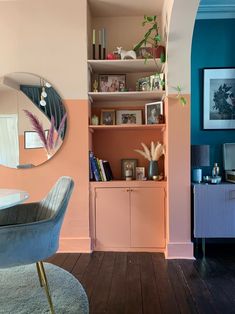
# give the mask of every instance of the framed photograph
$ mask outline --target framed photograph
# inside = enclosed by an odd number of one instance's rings
[[[147,77],[139,78],[136,83],[136,90],[139,91],[150,91],[151,89],[151,84],[150,79],[151,77],[149,76]]]
[[[124,91],[126,86],[126,75],[124,74],[102,74],[98,76],[99,92],[117,92]]]
[[[142,110],[117,110],[116,113],[116,123],[117,125],[124,124],[142,124]]]
[[[158,74],[158,73],[155,74],[150,76],[150,88],[152,91],[157,90],[163,90],[164,84],[164,74],[162,73]]]
[[[136,178],[136,169],[138,160],[136,159],[122,159],[121,162],[121,173],[122,179],[125,179],[126,177],[126,170],[132,169],[132,178]]]
[[[163,102],[161,101],[157,101],[159,102],[147,103],[145,106],[145,124],[159,124],[164,122],[162,122],[163,118]]]
[[[115,110],[113,109],[102,109],[101,112],[101,125],[115,125]]]
[[[136,180],[145,180],[145,167],[136,167]]]
[[[235,68],[227,68],[221,69],[204,69],[204,83],[203,116],[203,129],[235,129]]]
[[[25,131],[24,134],[24,148],[27,149],[31,149],[44,148],[44,146],[37,132],[33,131]],[[50,130],[45,130],[45,133],[46,139],[49,131]]]

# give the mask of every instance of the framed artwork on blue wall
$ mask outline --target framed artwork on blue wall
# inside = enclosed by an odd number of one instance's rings
[[[216,69],[204,69],[204,83],[203,106],[203,129],[235,129],[235,68],[218,68]]]

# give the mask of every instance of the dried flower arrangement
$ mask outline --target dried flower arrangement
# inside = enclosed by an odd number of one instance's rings
[[[61,140],[61,135],[63,132],[65,126],[65,122],[67,118],[67,114],[65,113],[61,121],[58,129],[56,139],[54,135],[55,129],[55,120],[53,116],[51,116],[51,125],[47,137],[45,134],[44,129],[42,124],[39,120],[36,115],[32,114],[29,110],[25,110],[24,111],[26,115],[29,119],[32,125],[34,131],[36,131],[43,144],[49,159],[53,154],[53,153],[58,147]]]
[[[150,149],[145,145],[147,144],[141,143],[141,144],[144,150],[135,149],[136,153],[137,152],[146,158],[147,160],[152,161],[158,161],[162,155],[165,155],[165,149],[164,145],[159,142],[158,142],[155,144],[152,140],[151,144]]]

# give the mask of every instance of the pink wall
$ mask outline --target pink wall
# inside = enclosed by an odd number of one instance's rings
[[[0,166],[0,188],[13,188],[25,190],[30,193],[30,202],[39,200],[46,195],[51,187],[59,177],[64,175],[71,176],[75,182],[75,188],[69,206],[62,229],[60,247],[64,251],[90,251],[89,224],[89,190],[88,173],[89,169],[87,148],[88,146],[88,102],[85,100],[65,100],[65,104],[68,114],[68,129],[63,145],[54,158],[42,165],[32,169],[15,170]]]
[[[25,149],[24,145],[25,147],[24,135],[19,135],[19,148],[20,164],[28,164],[39,165],[46,161],[47,159],[47,157],[46,152],[44,148],[30,149]]]
[[[167,194],[167,236],[166,257],[171,258],[193,258],[193,246],[191,242],[191,214],[190,191],[190,95],[186,95],[187,102],[187,106],[182,106],[176,96],[173,94],[167,97],[166,105],[167,111],[167,158],[166,163],[168,167]]]

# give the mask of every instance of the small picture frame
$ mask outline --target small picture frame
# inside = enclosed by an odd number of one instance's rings
[[[126,75],[124,74],[100,74],[98,77],[99,92],[120,92],[125,90],[126,86]]]
[[[27,149],[35,149],[44,148],[44,146],[37,132],[35,131],[24,131],[24,148]],[[46,138],[47,138],[49,130],[44,130],[45,134]]]
[[[115,125],[115,110],[113,109],[102,109],[101,112],[101,125]]]
[[[145,180],[145,167],[136,167],[136,180],[143,181],[141,180]]]
[[[163,73],[157,74],[159,73],[152,75],[150,77],[150,90],[155,91],[159,90],[157,91],[163,90],[164,84],[164,75]]]
[[[157,101],[159,102],[154,102],[145,104],[145,124],[149,125],[150,124],[159,124],[163,123],[163,102],[161,101]]]
[[[116,113],[116,124],[119,125],[137,124],[142,124],[142,110],[135,110],[129,109],[131,110],[117,110]]]
[[[121,162],[121,175],[122,179],[126,179],[126,176],[125,171],[127,168],[127,167],[132,169],[132,178],[136,178],[136,169],[138,161],[137,159],[122,159]]]

